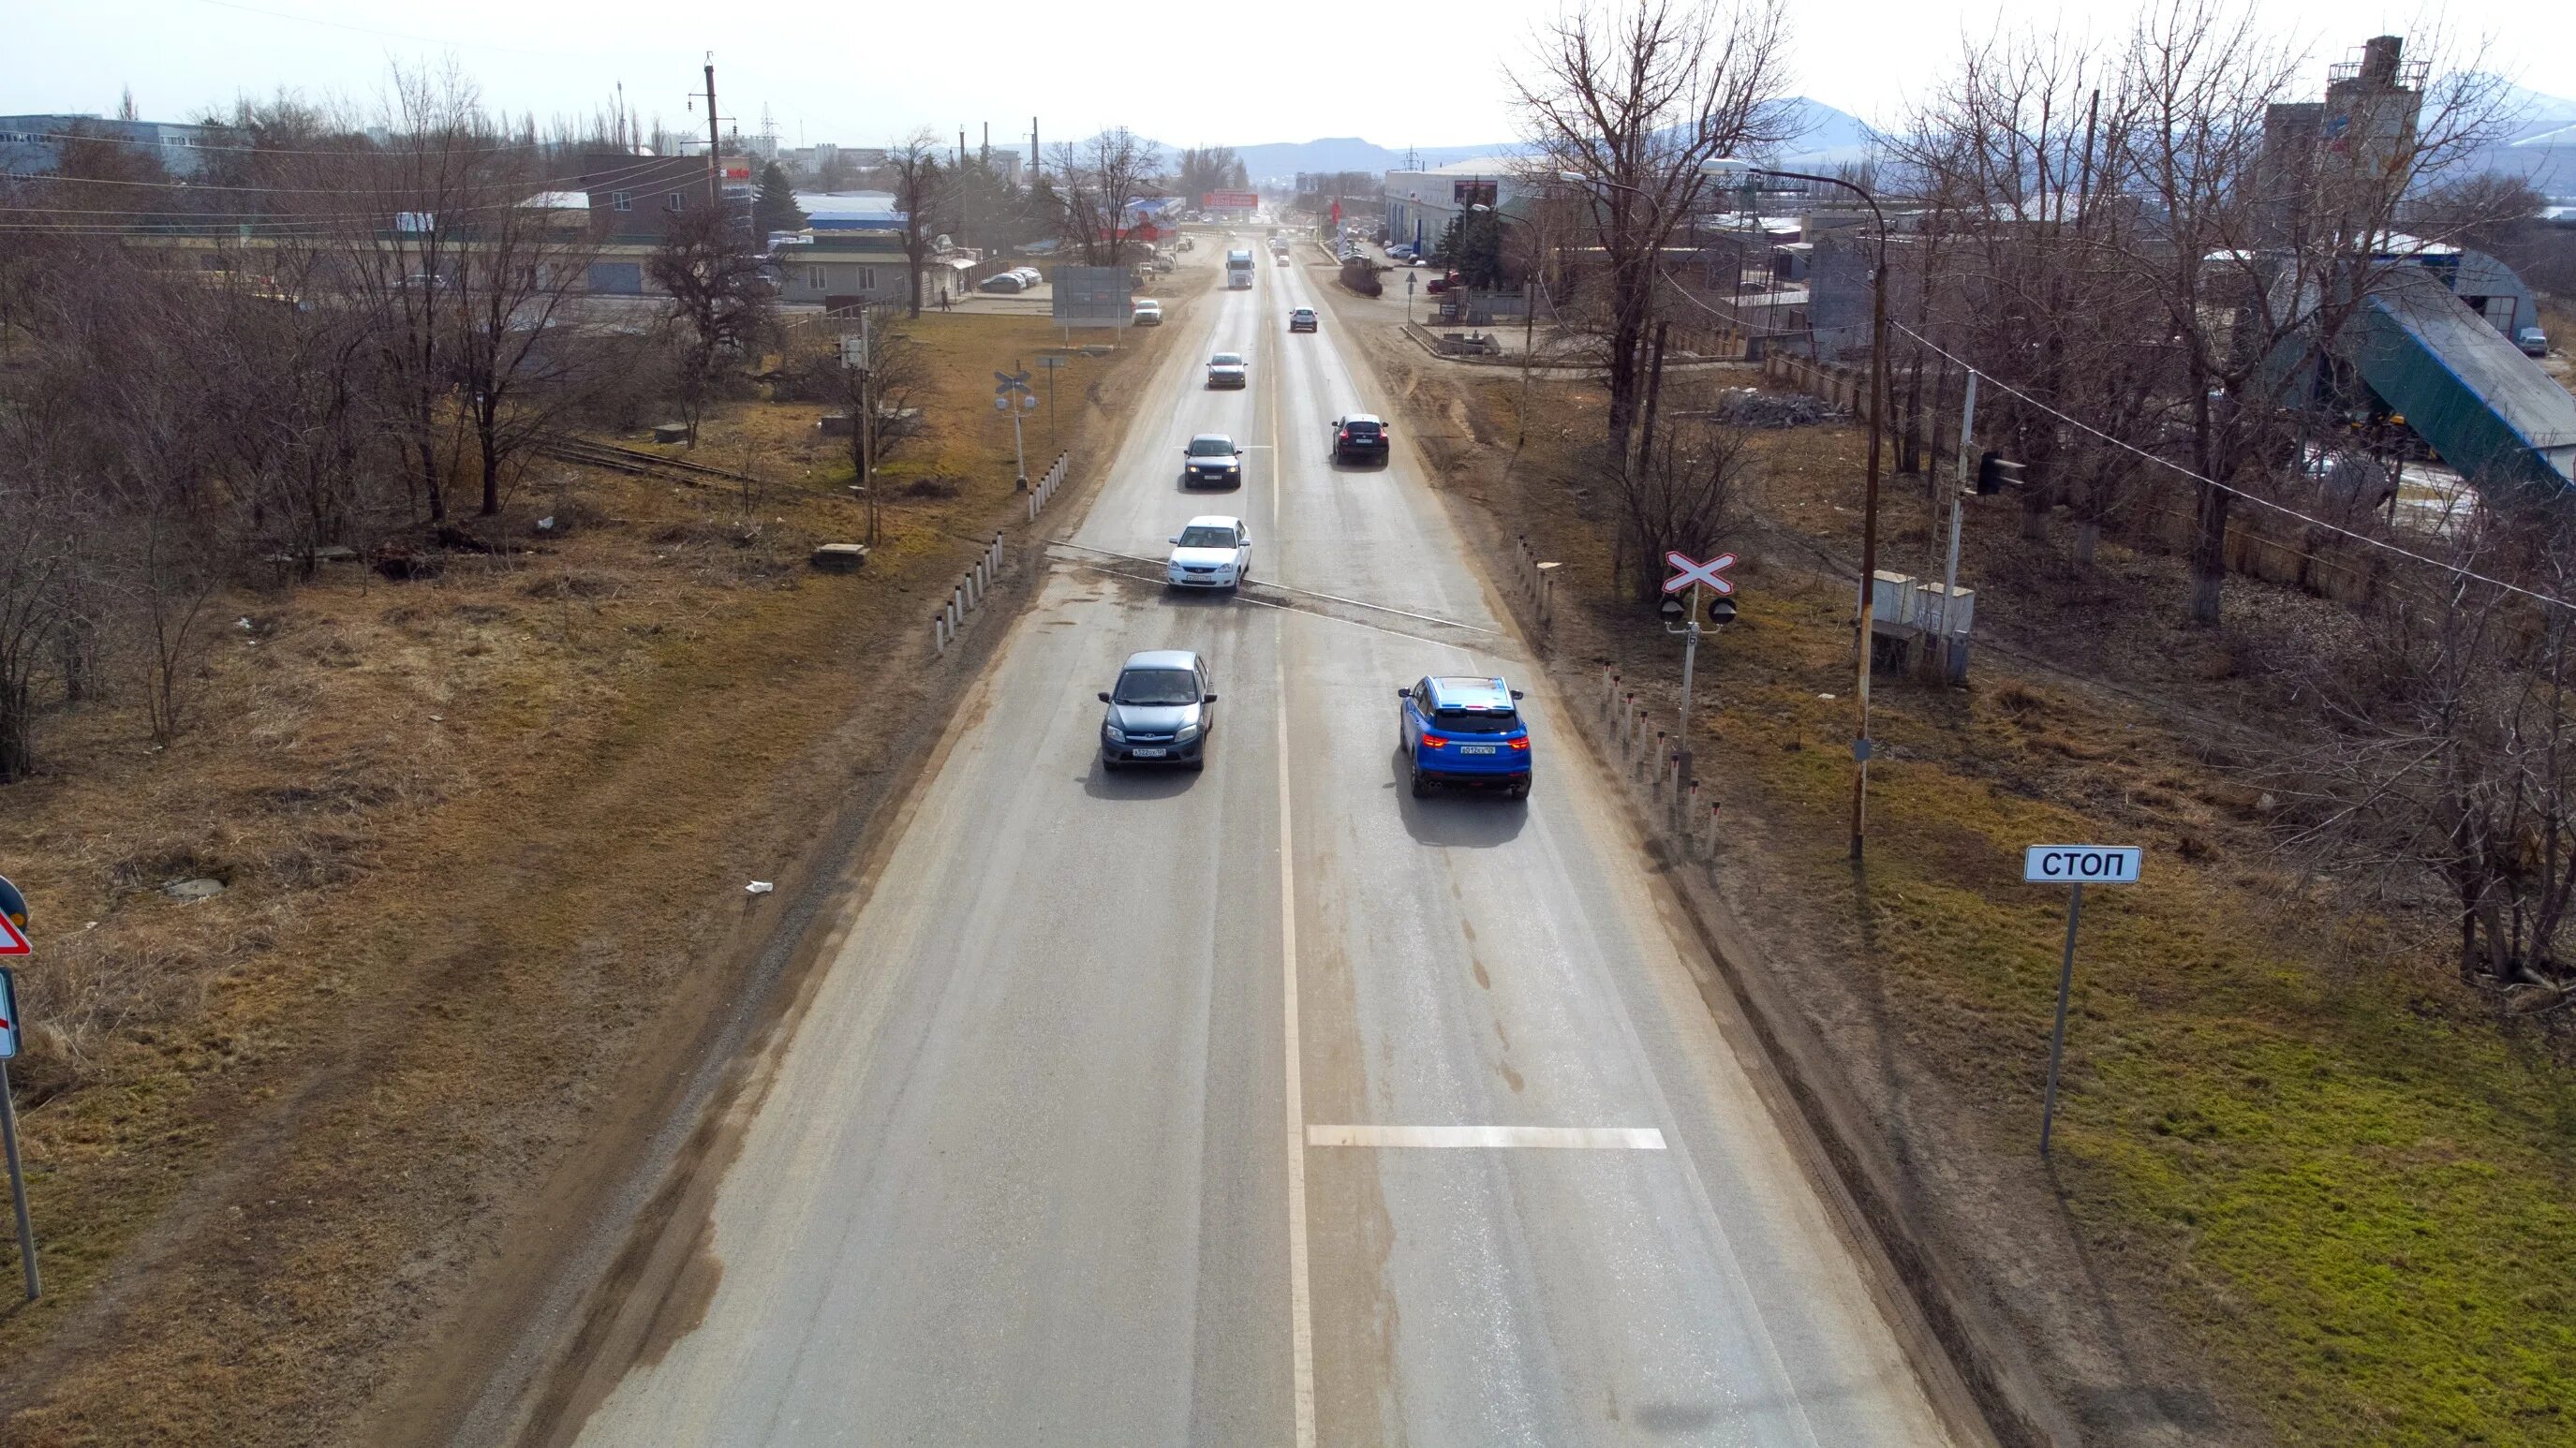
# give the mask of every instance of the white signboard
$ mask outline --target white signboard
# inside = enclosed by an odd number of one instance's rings
[[[2025,882],[2061,884],[2091,884],[2136,883],[2140,877],[2142,848],[2089,845],[2034,845],[2025,848]]]

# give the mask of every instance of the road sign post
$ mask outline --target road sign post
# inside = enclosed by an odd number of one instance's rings
[[[2040,1136],[2040,1153],[2045,1160],[2050,1155],[2054,1113],[2059,1087],[2075,950],[2084,884],[2135,884],[2140,876],[2142,849],[2135,847],[2033,845],[2025,849],[2025,882],[2070,885],[2070,893],[2060,978],[2058,982]]]
[[[34,1301],[41,1296],[41,1282],[17,1136],[13,1099],[6,1064],[20,1052],[24,1034],[15,992],[14,971],[0,966],[0,1156],[8,1175],[26,1301]],[[4,878],[0,878],[0,956],[27,956],[33,951],[24,929],[27,913],[22,895]]]
[[[1021,492],[1027,491],[1028,485],[1022,429],[1022,414],[1038,405],[1035,395],[1029,386],[1032,375],[1015,360],[1015,371],[1007,373],[996,370],[995,409],[1009,413],[1013,422],[1016,466],[1015,489]]]
[[[1733,583],[1721,575],[1736,562],[1736,555],[1724,554],[1703,564],[1677,551],[1667,553],[1667,562],[1678,571],[1664,582],[1663,589],[1667,596],[1686,588],[1690,591],[1686,625],[1677,629],[1667,625],[1666,631],[1686,638],[1677,747],[1680,777],[1675,796],[1677,803],[1694,779],[1691,726],[1696,650],[1702,631],[1702,588],[1710,588],[1723,597],[1733,594]],[[1726,605],[1731,616],[1732,604]]]
[[[1046,405],[1049,413],[1048,446],[1052,449],[1056,444],[1056,412],[1055,391],[1058,372],[1069,360],[1061,354],[1049,354],[1040,357],[1040,365],[1046,369],[1049,382]]]

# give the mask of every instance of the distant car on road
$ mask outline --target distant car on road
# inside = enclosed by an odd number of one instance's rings
[[[1226,434],[1203,434],[1194,436],[1185,448],[1184,485],[1190,487],[1210,486],[1237,487],[1241,485],[1241,450]]]
[[[1133,326],[1158,326],[1162,324],[1163,316],[1160,302],[1155,299],[1146,298],[1134,300],[1131,310],[1131,320]]]
[[[1174,587],[1237,588],[1248,579],[1251,545],[1243,520],[1231,516],[1207,515],[1191,518],[1181,533],[1171,538],[1172,550],[1167,559],[1167,583]]]
[[[1104,770],[1115,771],[1130,763],[1174,763],[1195,771],[1203,768],[1217,695],[1212,689],[1206,663],[1198,654],[1183,649],[1134,652],[1125,660],[1114,687],[1097,695],[1107,707],[1100,730],[1100,756]]]
[[[1515,799],[1526,798],[1532,782],[1532,750],[1528,730],[1515,705],[1523,696],[1499,678],[1425,676],[1410,687],[1396,690],[1400,699],[1400,745],[1409,763],[1411,793],[1419,799],[1443,784],[1499,789]]]
[[[1019,293],[1026,290],[1030,284],[1024,276],[1015,271],[1002,271],[987,277],[977,284],[977,289],[986,293],[1007,294]]]
[[[2526,355],[2537,358],[2545,357],[2549,350],[2549,343],[2542,329],[2536,325],[2519,329],[2515,337],[2516,346]]]
[[[1318,313],[1312,307],[1295,307],[1290,313],[1288,329],[1291,332],[1316,332],[1319,327]]]
[[[1385,462],[1390,450],[1386,424],[1377,416],[1366,414],[1351,414],[1336,419],[1333,424],[1332,458],[1337,464],[1358,458]]]
[[[1438,293],[1463,286],[1463,280],[1457,272],[1451,271],[1426,283],[1425,290],[1430,293]]]
[[[1226,388],[1241,389],[1247,385],[1247,363],[1239,353],[1221,352],[1212,355],[1207,365],[1207,386],[1211,388]]]

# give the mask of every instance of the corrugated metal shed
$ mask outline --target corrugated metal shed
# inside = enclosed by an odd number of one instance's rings
[[[2418,267],[2398,267],[2376,287],[2345,351],[2362,377],[2451,467],[2477,482],[2528,481],[2564,486],[2576,480],[2576,396],[2572,396],[2444,286],[2440,278]]]

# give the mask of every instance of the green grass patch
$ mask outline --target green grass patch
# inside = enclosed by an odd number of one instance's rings
[[[2065,906],[2064,892],[2019,883],[2024,844],[2075,839],[2151,845],[2145,883],[2086,895],[2059,1132],[2059,1170],[2071,1213],[2093,1246],[2143,1269],[2239,1398],[2263,1413],[2284,1443],[2327,1445],[2576,1444],[2576,1088],[2547,1061],[2517,1049],[2439,967],[2357,970],[2335,960],[2331,934],[2294,935],[2302,903],[2245,887],[2221,860],[2195,863],[2127,818],[2061,803],[1997,761],[2099,757],[2099,769],[2187,785],[2196,772],[2142,722],[2128,736],[2096,706],[2059,718],[2044,688],[1994,679],[1991,669],[1970,701],[1889,690],[1873,718],[1886,762],[1872,766],[1870,862],[1862,931],[1897,1033],[1926,1047],[2006,1141],[2035,1134]],[[1808,827],[1779,845],[1808,853],[1811,878],[1840,878],[1852,726],[1846,600],[1782,585],[1752,595],[1721,650],[1725,713],[1710,720],[1740,781]]]

